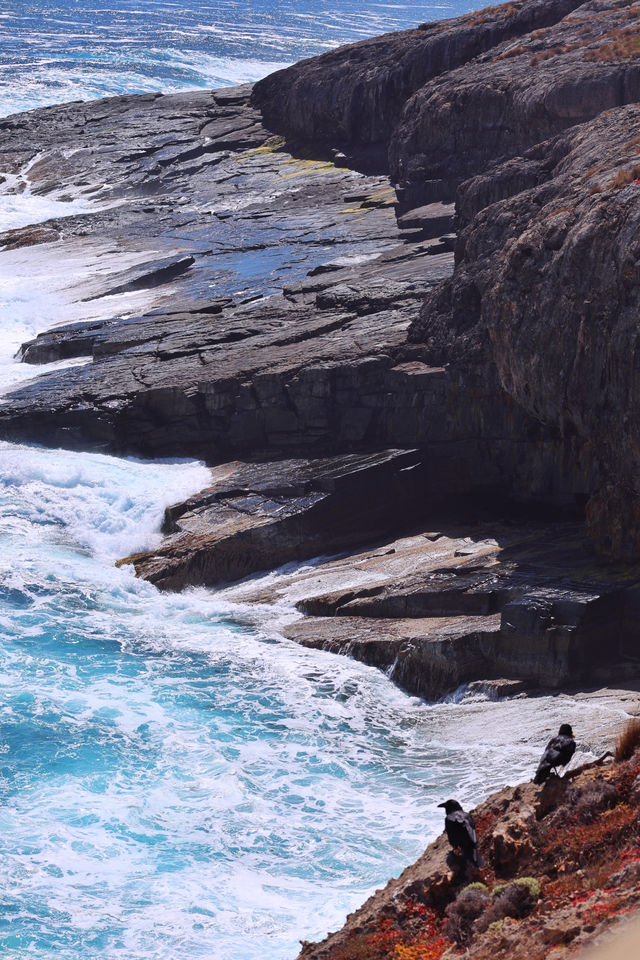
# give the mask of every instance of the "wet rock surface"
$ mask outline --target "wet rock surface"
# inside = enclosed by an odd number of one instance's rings
[[[142,554],[124,561],[134,563],[138,574],[164,588],[179,589],[187,585],[215,585],[259,571],[347,548],[361,541],[365,528],[371,536],[378,536],[415,522],[412,506],[421,487],[422,466],[418,451],[385,451],[370,455],[348,456],[321,461],[282,461],[276,464],[230,464],[214,470],[212,486],[187,502],[167,511],[164,527],[167,538],[162,548],[153,554]]]
[[[388,554],[404,531],[416,533],[416,570],[391,585],[383,571],[369,592],[359,593],[358,553],[343,562],[343,587],[298,597],[304,618],[288,628],[302,642],[353,654],[391,670],[406,689],[433,697],[473,679],[558,684],[597,679],[609,664],[626,676],[637,639],[637,568],[584,568],[585,543],[569,524],[587,515],[587,532],[601,555],[631,563],[640,554],[636,391],[637,229],[640,128],[636,99],[636,3],[525,0],[343,48],[273,75],[253,88],[124,98],[39,110],[0,121],[0,165],[12,190],[84,204],[84,211],[1,235],[2,256],[94,257],[97,267],[73,293],[74,305],[101,306],[101,319],[55,327],[21,346],[24,364],[84,361],[38,377],[5,397],[0,412],[2,437],[139,456],[198,456],[218,470],[210,490],[169,512],[163,549],[134,559],[138,573],[169,589],[220,582],[373,542]],[[487,519],[485,539],[499,551],[472,570],[477,541],[457,542],[441,573],[432,568],[433,543],[419,531],[447,516],[467,534],[480,515]],[[515,543],[531,536],[538,546],[534,560],[509,559]],[[514,501],[526,507],[513,536],[502,532]],[[617,625],[615,655],[603,655],[601,638],[609,623]],[[552,526],[530,528],[531,516],[540,509]],[[558,567],[563,542],[581,545]],[[146,298],[145,309],[127,309],[133,296]],[[118,266],[99,264],[115,251]]]
[[[89,356],[92,363],[44,376],[6,398],[0,417],[4,435],[83,448],[151,456],[185,454],[213,462],[267,450],[280,454],[307,448],[336,451],[371,444],[394,432],[384,421],[404,416],[398,401],[412,405],[409,371],[394,368],[393,350],[401,344],[426,292],[451,271],[453,257],[436,239],[451,218],[439,210],[421,220],[420,241],[394,218],[395,192],[385,177],[365,176],[313,158],[295,157],[263,125],[248,101],[250,89],[160,97],[119,98],[94,104],[42,110],[5,120],[0,127],[0,165],[27,182],[32,193],[81,195],[102,208],[51,222],[55,233],[11,231],[0,238],[7,249],[44,242],[45,254],[62,258],[111,242],[121,255],[136,255],[136,265],[111,274],[97,273],[75,297],[90,304],[136,291],[147,291],[156,305],[148,314],[116,316],[102,322],[59,327],[22,346],[21,360],[33,364]]]
[[[433,701],[481,678],[488,683],[472,688],[492,698],[545,689],[574,689],[621,679],[633,684],[637,678],[635,608],[639,571],[626,568],[611,569],[605,578],[586,539],[583,524],[530,524],[521,520],[504,523],[467,521],[461,528],[453,521],[436,529],[423,528],[397,540],[379,539],[369,547],[278,574],[263,576],[224,590],[223,595],[232,601],[295,608],[281,632],[303,645],[354,657],[384,671],[406,691]],[[149,563],[166,562],[164,551],[150,556]]]

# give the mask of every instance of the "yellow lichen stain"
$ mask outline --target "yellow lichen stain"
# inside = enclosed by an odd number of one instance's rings
[[[283,173],[279,176],[284,180],[299,177],[309,173],[320,173],[322,174],[335,171],[336,169],[335,165],[329,162],[322,161],[299,160],[292,158],[284,162],[288,164],[296,165],[296,169],[288,173]]]
[[[396,196],[395,187],[389,186],[377,192],[372,194],[367,200],[374,200],[388,196],[392,195],[395,200]]]
[[[286,144],[285,138],[281,136],[275,136],[268,139],[265,143],[258,147],[251,148],[245,151],[241,154],[237,154],[232,158],[237,162],[243,162],[248,159],[258,156],[262,156],[271,155],[285,148]]]
[[[284,137],[280,136],[275,136],[270,138],[261,146],[246,151],[247,154],[257,154],[257,155],[274,153],[276,151],[282,149],[286,146],[286,141]]]
[[[359,212],[365,214],[374,210],[392,213],[397,201],[396,191],[394,187],[389,186],[366,197],[358,207],[349,207],[338,211],[342,214],[349,214]]]

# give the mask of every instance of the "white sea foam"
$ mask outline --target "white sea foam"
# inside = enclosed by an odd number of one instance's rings
[[[61,324],[104,319],[144,312],[158,295],[156,291],[144,290],[83,302],[88,284],[96,279],[148,260],[154,253],[148,250],[137,253],[119,254],[107,245],[92,244],[90,254],[81,240],[71,240],[62,245],[45,243],[13,250],[0,251],[0,322],[3,334],[0,344],[0,394],[49,370],[78,365],[79,360],[64,361],[51,365],[35,366],[18,362],[14,357],[20,346],[40,332]],[[40,209],[41,198],[32,198],[29,214]],[[170,289],[165,286],[162,291],[163,295]]]
[[[85,242],[80,238],[54,243],[41,243],[12,250],[0,250],[0,323],[2,330],[0,345],[0,394],[51,370],[61,370],[87,361],[76,358],[36,367],[16,361],[15,356],[20,346],[40,332],[62,324],[103,320],[144,312],[158,296],[168,294],[172,288],[165,285],[161,291],[143,290],[86,301],[87,288],[102,279],[154,257],[154,250],[120,253],[112,245],[93,242],[89,251]],[[37,155],[16,174],[4,174],[4,181],[0,186],[0,232],[44,223],[49,220],[107,209],[99,199],[60,199],[61,190],[44,195],[32,193],[29,178],[30,168],[39,161]],[[179,253],[179,249],[162,254]]]
[[[25,72],[16,84],[15,67],[0,64],[0,117],[34,109],[45,105],[60,104],[75,100],[87,101],[127,93],[173,93],[200,87],[221,87],[255,81],[278,69],[288,65],[289,61],[219,57],[202,53],[184,53],[178,50],[168,51],[169,64],[164,56],[162,66],[164,72],[173,63],[175,77],[118,68],[118,63],[106,64],[102,70],[77,66],[73,71],[39,61],[35,68]]]
[[[40,159],[41,154],[37,154],[16,173],[0,171],[0,233],[26,226],[40,224],[48,220],[67,217],[104,208],[95,201],[84,197],[71,198],[63,196],[63,190],[54,190],[46,195],[32,194],[29,175],[32,168]]]
[[[549,732],[570,717],[584,751],[597,751],[603,718],[621,715],[621,708],[563,696],[528,701],[425,704],[402,693],[380,671],[328,653],[305,649],[280,638],[277,625],[288,610],[238,604],[231,591],[162,594],[113,560],[157,543],[163,509],[207,484],[210,474],[201,464],[145,462],[0,443],[0,855],[3,865],[3,922],[0,926],[0,953],[11,960],[32,956],[51,960],[284,960],[295,955],[300,937],[315,938],[340,925],[346,912],[413,858],[442,829],[438,802],[453,793],[470,806],[495,788],[530,776]],[[6,386],[41,369],[12,363],[18,343],[55,324],[141,311],[149,302],[145,293],[82,303],[84,287],[99,271],[112,272],[136,262],[74,241],[0,253],[1,385]],[[192,85],[220,72],[234,82],[250,78],[232,57],[199,61],[194,74],[173,40],[165,62],[182,76],[144,76],[150,62],[140,52],[140,72],[105,63],[103,74],[81,57],[69,69],[45,58],[65,4],[45,28],[32,37],[34,68],[21,74],[5,64],[5,103],[32,104],[125,90]],[[387,4],[344,10],[319,2],[295,22],[297,49],[332,45],[347,30],[379,32],[375,12]],[[282,14],[249,24],[237,16],[237,3],[198,3],[199,22],[226,7],[234,14],[221,36],[246,47],[260,40],[276,61],[284,48]],[[80,211],[57,195],[46,198],[6,193],[15,182],[5,184],[1,210],[17,226]],[[140,16],[163,6],[163,27],[189,11],[190,3],[145,4]],[[96,42],[106,28],[83,33],[85,9],[74,4],[71,34]],[[114,17],[109,30],[131,32],[131,19]],[[120,49],[124,38],[110,35]]]
[[[437,803],[452,792],[470,806],[501,785],[529,777],[548,734],[569,715],[585,750],[597,750],[603,708],[565,696],[498,703],[425,704],[393,687],[381,672],[353,661],[279,640],[263,609],[236,606],[222,595],[199,589],[181,595],[163,594],[110,562],[115,556],[153,543],[162,507],[207,482],[208,472],[198,465],[150,463],[0,444],[0,535],[4,572],[0,582],[15,597],[0,664],[3,770],[15,769],[12,779],[0,783],[5,799],[0,815],[5,899],[21,907],[14,926],[36,938],[39,955],[89,960],[99,951],[104,960],[172,960],[176,956],[222,960],[283,960],[294,953],[297,938],[318,936],[332,928],[381,881],[415,856],[442,825]],[[58,744],[52,757],[47,738]]]

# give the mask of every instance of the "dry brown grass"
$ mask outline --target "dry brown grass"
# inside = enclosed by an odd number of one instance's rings
[[[584,55],[584,60],[590,62],[606,62],[632,59],[640,55],[640,31],[637,25],[635,26],[610,31],[603,36],[599,45],[586,51]]]
[[[626,169],[620,169],[612,180],[607,185],[607,189],[619,189],[628,185],[636,180],[640,179],[640,165],[634,165],[633,167]]]
[[[522,45],[518,45],[518,46],[510,48],[495,57],[494,60],[498,61],[510,58],[515,57],[528,52],[528,48]]]
[[[615,753],[615,760],[622,761],[629,759],[640,746],[640,717],[632,717],[627,720],[618,737],[616,742]]]
[[[511,17],[518,13],[522,5],[522,2],[514,2],[510,0],[510,2],[498,5],[493,5],[482,9],[469,15],[466,21],[474,24],[478,24],[491,19],[496,15],[501,15],[504,17]]]
[[[533,56],[529,62],[529,66],[535,66],[542,62],[567,52],[573,48],[566,44],[564,45],[558,45],[550,48],[544,51],[542,51]]]
[[[593,167],[588,170],[581,178],[581,180],[585,180],[589,178],[595,174],[601,172],[605,169],[607,165],[601,164]]]

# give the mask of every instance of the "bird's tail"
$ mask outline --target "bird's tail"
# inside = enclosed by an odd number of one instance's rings
[[[533,779],[533,784],[540,785],[545,782],[548,778],[550,774],[551,770],[551,766],[546,763],[541,763],[539,766]]]

